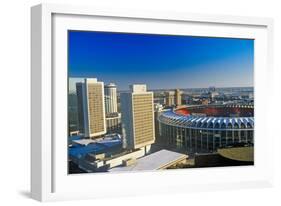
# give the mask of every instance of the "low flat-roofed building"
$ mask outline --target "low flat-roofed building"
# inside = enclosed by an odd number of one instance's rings
[[[186,161],[188,157],[187,155],[167,150],[164,149],[159,151],[143,157],[136,160],[135,164],[129,166],[125,166],[117,167],[110,169],[109,172],[114,172],[133,171],[152,170],[156,170],[165,169],[175,164]]]
[[[107,136],[103,138],[92,140],[94,139],[76,139],[72,140],[72,143],[68,150],[69,158],[75,161],[75,160],[83,158],[87,155],[92,153],[93,154],[98,154],[105,153],[117,150],[118,151],[122,149],[122,142],[121,138],[119,134],[114,134],[112,135],[107,137]]]

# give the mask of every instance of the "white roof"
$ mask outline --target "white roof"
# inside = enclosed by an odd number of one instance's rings
[[[96,140],[90,139],[82,139],[78,140],[73,140],[74,143],[87,146],[88,144],[98,142]]]
[[[109,172],[128,171],[150,170],[157,170],[162,168],[170,164],[184,159],[188,157],[187,155],[163,149],[159,151],[143,157],[138,159],[137,160],[135,164],[130,166],[124,167],[126,166],[117,167],[110,169]]]
[[[116,133],[116,134],[105,135],[105,137],[104,138],[92,139],[82,139],[74,140],[71,142],[78,144],[86,146],[89,144],[94,143],[106,143],[111,142],[120,141],[121,137],[120,135]]]

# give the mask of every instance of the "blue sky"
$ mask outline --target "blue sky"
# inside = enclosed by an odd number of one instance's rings
[[[68,48],[69,77],[94,77],[105,83],[113,82],[117,84],[119,90],[126,90],[130,84],[137,83],[146,83],[149,89],[168,88],[193,88],[214,86],[221,87],[253,86],[254,48],[254,40],[242,39],[197,37],[162,35],[101,32],[69,31]],[[76,80],[70,80],[70,90],[73,87]]]

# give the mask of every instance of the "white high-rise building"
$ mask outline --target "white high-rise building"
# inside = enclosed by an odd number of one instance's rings
[[[104,89],[105,101],[105,110],[106,114],[116,113],[117,111],[117,88],[115,84],[114,83],[110,83],[110,84],[105,85]]]
[[[153,92],[147,92],[146,85],[132,85],[130,87],[131,91],[126,93],[121,93],[121,103],[122,125],[123,143],[124,147],[128,149],[132,149],[145,148],[146,152],[148,152],[151,144],[155,143],[154,120],[154,111],[153,96]]]
[[[78,113],[79,131],[85,135],[85,137],[92,137],[90,138],[96,137],[102,135],[106,133],[106,122],[105,118],[104,97],[104,86],[103,82],[98,82],[96,78],[87,78],[82,82],[76,83],[77,100],[78,108]]]

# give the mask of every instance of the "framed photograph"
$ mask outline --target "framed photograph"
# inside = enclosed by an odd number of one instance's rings
[[[272,185],[273,133],[270,129],[270,115],[267,111],[274,103],[270,100],[272,69],[273,21],[267,18],[203,15],[179,13],[159,13],[143,11],[132,11],[47,4],[32,7],[31,11],[32,37],[32,110],[31,193],[33,198],[42,201],[120,196],[137,194],[168,193],[250,187],[264,187]]]

